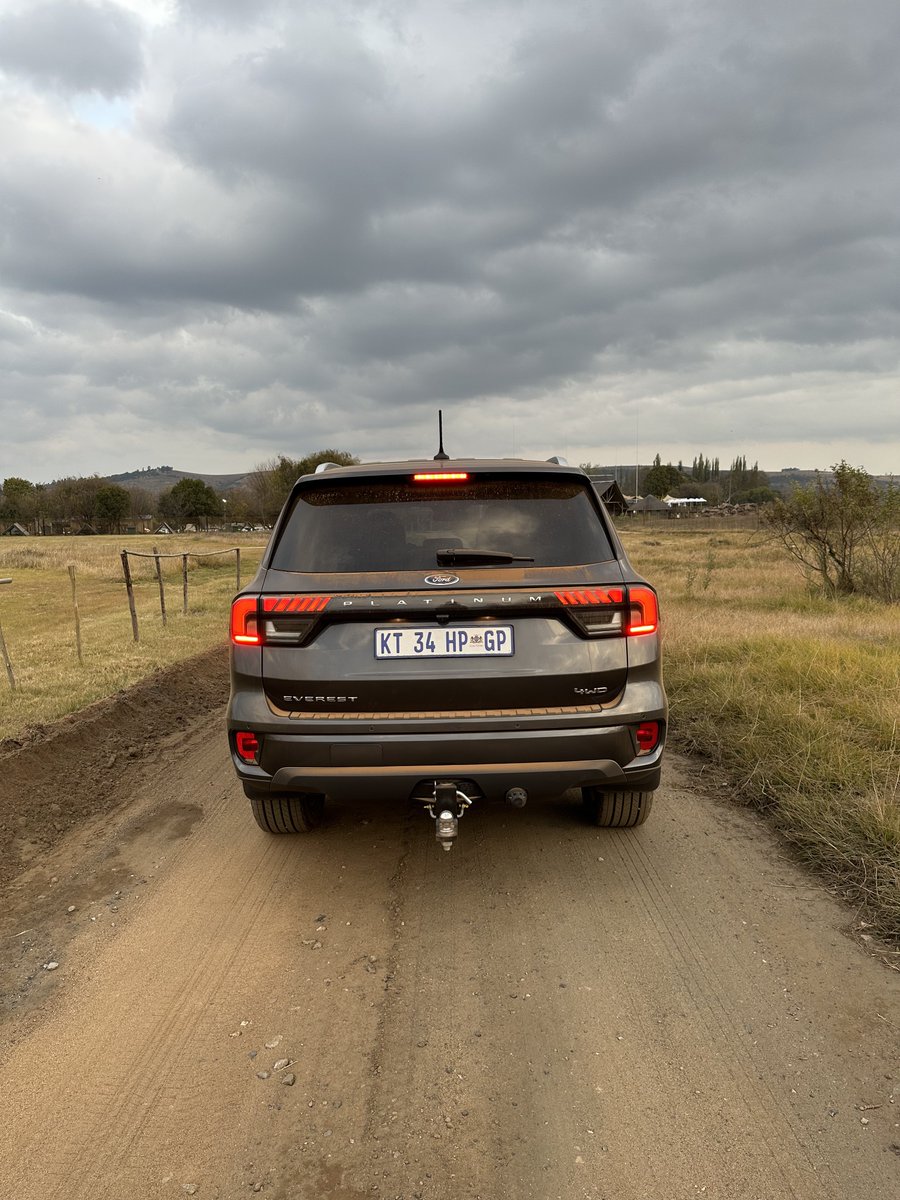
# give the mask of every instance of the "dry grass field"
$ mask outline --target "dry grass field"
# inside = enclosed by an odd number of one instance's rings
[[[860,907],[861,922],[873,921],[890,938],[900,941],[900,613],[897,608],[855,598],[831,602],[811,591],[800,572],[775,545],[764,543],[755,531],[723,533],[669,529],[662,531],[625,530],[622,535],[633,563],[661,589],[664,654],[673,743],[724,768],[734,792],[746,802],[767,810],[804,859],[824,870],[841,893]]]
[[[766,810],[803,857],[816,865],[880,932],[900,942],[900,615],[896,609],[865,600],[829,601],[815,594],[776,546],[764,544],[756,531],[712,530],[668,523],[661,527],[626,527],[622,535],[634,563],[661,591],[666,672],[673,744],[722,769],[735,796]],[[0,665],[0,738],[13,738],[27,727],[70,713],[165,666],[225,642],[229,599],[235,590],[234,555],[190,560],[189,612],[182,615],[181,559],[165,560],[168,625],[163,629],[152,560],[133,560],[141,641],[134,643],[119,554],[122,547],[148,552],[153,538],[9,538],[0,541],[0,577],[12,576],[13,584],[0,587],[0,617],[18,686],[12,693]],[[264,545],[260,536],[207,535],[159,539],[161,552],[206,551],[241,544],[244,580],[253,573]],[[68,563],[76,563],[84,666],[77,659]]]
[[[0,538],[0,578],[11,577],[12,584],[0,586],[0,622],[15,677],[16,692],[10,690],[5,670],[0,663],[0,739],[14,737],[28,726],[53,720],[130,685],[156,670],[226,642],[229,602],[236,589],[235,554],[188,558],[188,614],[183,614],[182,558],[162,559],[167,616],[165,629],[160,616],[159,591],[153,560],[130,557],[141,640],[135,643],[119,551],[152,552],[154,538],[95,537]],[[263,535],[180,535],[154,540],[161,554],[212,551],[240,545],[243,581],[253,575],[264,547]],[[78,663],[71,583],[67,568],[74,563],[84,665]]]

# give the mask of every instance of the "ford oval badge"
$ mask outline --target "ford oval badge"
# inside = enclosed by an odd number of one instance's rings
[[[431,586],[443,587],[456,585],[460,582],[460,578],[455,575],[447,575],[435,574],[425,577],[424,582]]]

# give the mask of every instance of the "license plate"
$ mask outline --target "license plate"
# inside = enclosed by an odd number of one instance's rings
[[[429,628],[377,628],[374,632],[375,659],[459,658],[512,656],[514,652],[513,626],[508,625],[481,625]]]

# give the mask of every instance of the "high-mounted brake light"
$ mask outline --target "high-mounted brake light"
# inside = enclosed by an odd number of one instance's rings
[[[466,481],[470,478],[468,472],[428,472],[414,474],[412,478],[413,482],[422,483],[435,483],[458,482]]]
[[[232,643],[239,645],[261,645],[263,641],[258,622],[258,600],[256,596],[239,597],[232,603],[230,632]]]
[[[637,585],[628,587],[628,598],[630,606],[625,632],[627,636],[646,635],[656,633],[659,627],[659,617],[658,602],[656,594],[650,587]]]

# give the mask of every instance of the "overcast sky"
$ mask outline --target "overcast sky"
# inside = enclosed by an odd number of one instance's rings
[[[451,455],[568,456],[571,462],[648,462],[743,454],[766,468],[828,466],[842,457],[875,473],[900,472],[900,261],[900,4],[888,0],[245,0],[0,0],[0,473],[37,480],[163,465],[206,473],[244,471],[280,452],[297,457],[327,445],[370,459],[433,455],[439,406]]]

